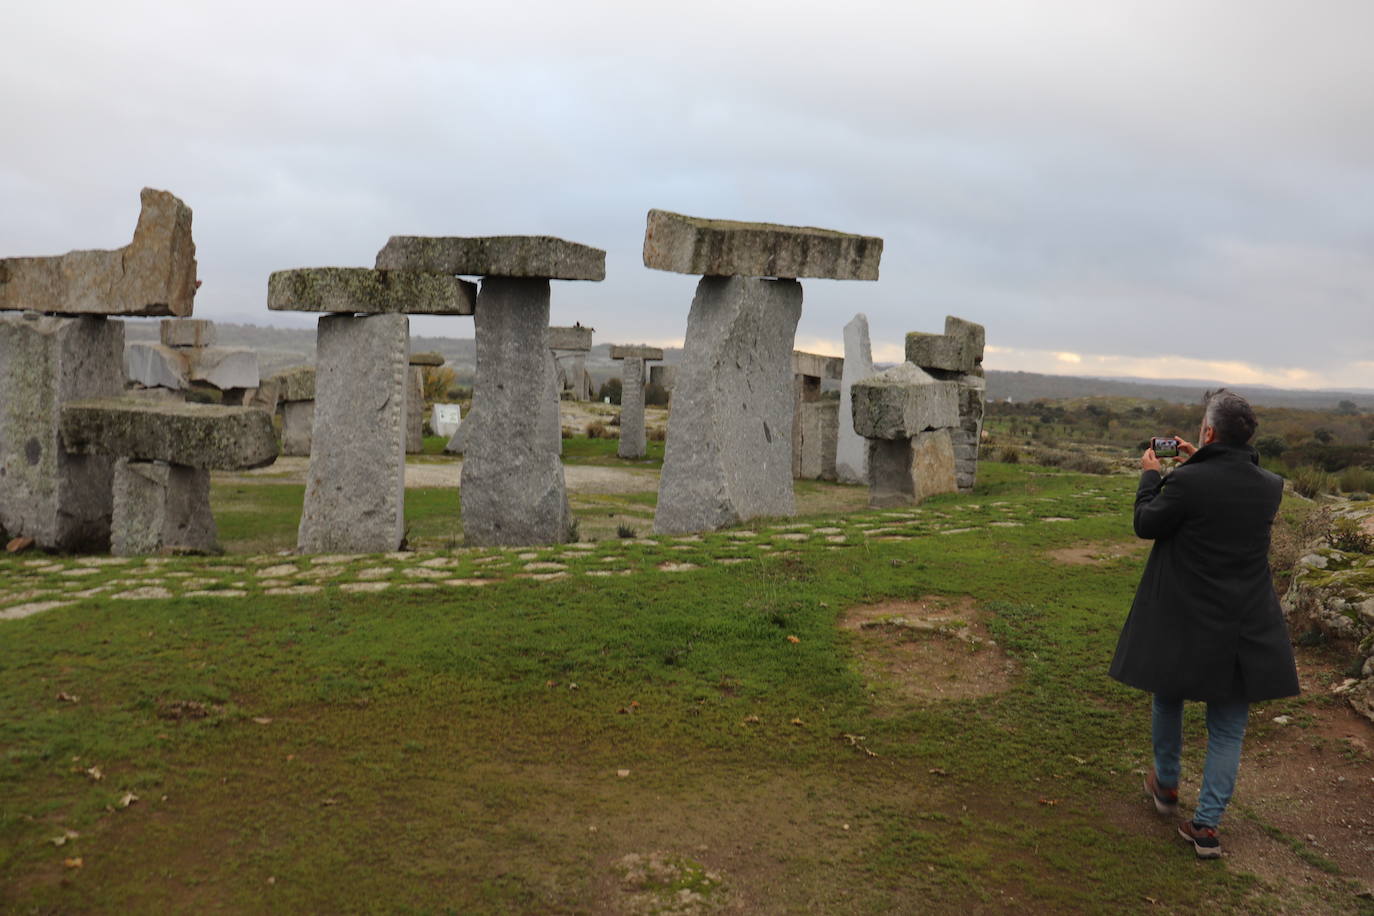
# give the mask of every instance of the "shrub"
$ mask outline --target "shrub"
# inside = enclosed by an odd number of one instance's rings
[[[1327,536],[1328,543],[1334,548],[1346,552],[1366,554],[1374,553],[1374,535],[1365,530],[1359,522],[1349,517],[1337,517],[1332,520]]]
[[[620,405],[622,398],[622,382],[620,378],[613,377],[602,383],[598,391],[597,399],[604,402],[606,398],[610,398],[610,403],[616,405]]]
[[[617,438],[608,426],[600,420],[589,423],[586,427],[585,432],[587,437],[591,439],[612,438]]]
[[[620,524],[617,528],[617,537],[624,539],[635,539],[638,535],[637,530],[634,528],[624,524]]]
[[[1255,448],[1261,456],[1276,458],[1280,456],[1288,449],[1288,445],[1281,437],[1274,435],[1268,435],[1257,438],[1254,443]]]
[[[1092,474],[1105,475],[1112,473],[1112,466],[1105,460],[1094,455],[1086,453],[1073,453],[1064,457],[1059,466],[1069,470]]]
[[[1341,491],[1348,494],[1359,492],[1365,492],[1374,491],[1374,469],[1359,467],[1349,467],[1340,473],[1338,480]]]
[[[1019,463],[1021,455],[1019,450],[1013,446],[1008,446],[1001,449],[1000,457],[1000,461],[1004,463],[1015,464]]]
[[[651,384],[646,385],[644,394],[646,406],[667,406],[669,401],[669,391],[660,384]]]
[[[1314,498],[1331,490],[1331,476],[1315,467],[1300,467],[1293,472],[1289,479],[1296,493],[1308,498]]]
[[[646,430],[646,441],[666,441],[666,428],[662,427],[653,427]]]

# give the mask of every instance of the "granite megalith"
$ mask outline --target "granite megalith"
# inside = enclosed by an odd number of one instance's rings
[[[867,483],[867,441],[855,431],[853,423],[852,388],[855,383],[874,374],[867,316],[859,312],[844,328],[844,343],[845,353],[837,418],[836,477],[839,482],[852,484]]]
[[[868,440],[868,469],[871,507],[883,507],[914,504],[935,493],[953,492],[956,488],[955,463],[950,431],[958,426],[958,383],[939,380],[909,362],[855,383],[852,389],[852,419],[856,432]]]
[[[654,347],[611,346],[610,359],[622,361],[622,372],[620,430],[618,456],[622,458],[635,459],[644,457],[647,451],[645,420],[645,370],[647,360],[663,360],[663,349]]]

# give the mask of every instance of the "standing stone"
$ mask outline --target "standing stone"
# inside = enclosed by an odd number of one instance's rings
[[[837,411],[827,408],[822,398],[823,380],[840,380],[843,372],[843,359],[794,350],[793,357],[794,389],[794,411],[792,441],[792,474],[795,479],[835,479],[835,449],[837,434],[832,424],[837,421]]]
[[[888,440],[869,439],[870,491],[870,507],[877,508],[913,505],[932,495],[955,491],[954,454],[948,428],[921,432],[909,438]]]
[[[567,542],[574,533],[559,453],[551,441],[554,424],[549,423],[552,381],[552,353],[548,345],[549,281],[535,278],[487,277],[479,289],[475,318],[477,367],[472,410],[460,430],[465,451],[460,487],[462,521],[466,543],[477,545],[522,545]]]
[[[701,278],[689,315],[683,361],[678,368],[655,522],[656,532],[673,533],[716,529],[758,516],[786,516],[794,512],[791,470],[792,378],[792,345],[802,306],[802,288],[795,280],[708,276]]]
[[[583,402],[591,399],[591,381],[585,367],[586,357],[593,344],[593,333],[595,329],[578,324],[574,326],[553,326],[549,327],[550,347],[556,358],[557,368],[562,381],[559,391],[570,391],[574,401]]]
[[[69,552],[108,550],[112,507],[112,459],[104,456],[67,454],[60,437],[60,417],[63,404],[81,398],[118,396],[123,390],[124,323],[99,317],[47,317],[28,313],[0,315],[0,527],[10,536],[29,536],[39,547]]]
[[[611,346],[610,359],[623,361],[622,372],[620,427],[618,455],[623,458],[637,459],[645,456],[647,452],[645,421],[645,365],[647,360],[660,360],[664,357],[662,348],[643,346]]]
[[[404,534],[405,403],[408,362],[409,324],[406,314],[357,315],[323,315],[318,323],[316,358],[315,409],[317,418],[298,538],[299,549],[305,553],[361,553],[394,551],[400,547]]]
[[[283,417],[281,454],[285,456],[308,457],[312,452],[315,410],[316,402],[312,400],[283,402],[282,409]]]
[[[116,520],[111,539],[111,553],[117,556],[134,556],[164,553],[214,553],[219,551],[216,523],[210,511],[209,490],[209,474],[207,470],[164,462],[118,459],[114,469],[113,512]]]
[[[951,435],[956,461],[956,473],[959,490],[969,493],[975,486],[985,400],[986,385],[982,364],[985,346],[985,330],[982,325],[952,316],[946,316],[944,335],[913,333],[907,335],[906,346],[907,360],[939,379],[956,382],[959,386],[959,420]]]
[[[557,456],[562,454],[561,394],[562,390],[558,365],[554,352],[550,348],[545,363],[546,388],[550,394],[539,403],[539,427],[544,442]]]
[[[930,495],[956,490],[954,455],[950,433],[958,424],[958,382],[939,380],[909,362],[857,382],[852,388],[854,429],[868,440],[870,506],[879,507],[916,504]]]
[[[406,398],[406,454],[418,454],[423,452],[424,398],[424,386],[422,367],[411,365],[408,372]]]
[[[854,484],[867,483],[868,477],[867,469],[868,449],[867,441],[855,431],[853,423],[852,386],[857,382],[874,374],[867,315],[859,312],[844,328],[845,361],[841,381],[839,409],[837,414],[836,477],[840,482]]]

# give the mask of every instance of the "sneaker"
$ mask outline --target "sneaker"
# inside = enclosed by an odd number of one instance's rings
[[[1178,791],[1176,787],[1168,788],[1160,786],[1156,778],[1155,772],[1151,769],[1146,776],[1144,782],[1144,790],[1152,800],[1156,810],[1161,815],[1171,817],[1176,815],[1178,811]]]
[[[1206,859],[1221,857],[1221,850],[1217,827],[1199,825],[1189,820],[1185,820],[1178,826],[1178,833],[1184,839],[1193,844],[1197,857]]]

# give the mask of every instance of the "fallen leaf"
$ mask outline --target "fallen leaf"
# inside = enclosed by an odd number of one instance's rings
[[[1042,797],[1038,799],[1038,804],[1045,806],[1055,806],[1059,804],[1059,799],[1051,799]]]
[[[942,768],[936,767],[929,770],[929,774],[941,776],[948,776],[950,775],[947,771]]]
[[[56,700],[63,702],[75,703],[79,702],[79,697],[65,692],[60,692],[56,694]]]
[[[12,539],[7,543],[6,548],[7,552],[12,553],[18,553],[29,548],[35,543],[33,537],[21,536]]]
[[[631,709],[638,709],[641,705],[636,701],[631,701],[630,706]]]
[[[570,683],[568,687],[569,690],[578,690],[579,688],[576,683]]]
[[[792,635],[788,635],[787,640],[791,643],[796,644],[800,642],[799,636]]]
[[[338,800],[331,798],[326,798],[321,801],[322,806],[334,806],[338,804]]]
[[[94,765],[84,771],[85,774],[93,781],[103,781],[104,775],[99,766]]]
[[[760,717],[756,715],[749,715],[743,719],[743,723],[748,724],[756,724],[760,722]]]
[[[127,808],[132,804],[139,801],[139,797],[131,791],[126,791],[121,797],[117,804],[117,807],[122,809]]]
[[[618,769],[616,775],[620,778],[627,778],[630,774],[630,769]]]
[[[270,885],[275,885],[276,881],[275,876],[269,876],[265,881]]]
[[[1085,765],[1089,762],[1087,759],[1071,754],[1067,754],[1068,758],[1080,765]]]
[[[795,718],[790,721],[795,726],[802,726],[804,725],[803,721],[799,718]]]
[[[52,838],[48,841],[56,846],[61,846],[65,844],[70,840],[77,839],[80,835],[77,831],[65,827],[63,834]]]
[[[251,720],[257,724],[264,725],[271,724],[273,720],[271,717],[255,717]]]
[[[546,688],[553,688],[558,686],[558,682],[553,680],[546,680]]]
[[[78,869],[82,868],[84,863],[82,857],[65,858],[63,862],[64,867],[71,869]]]

